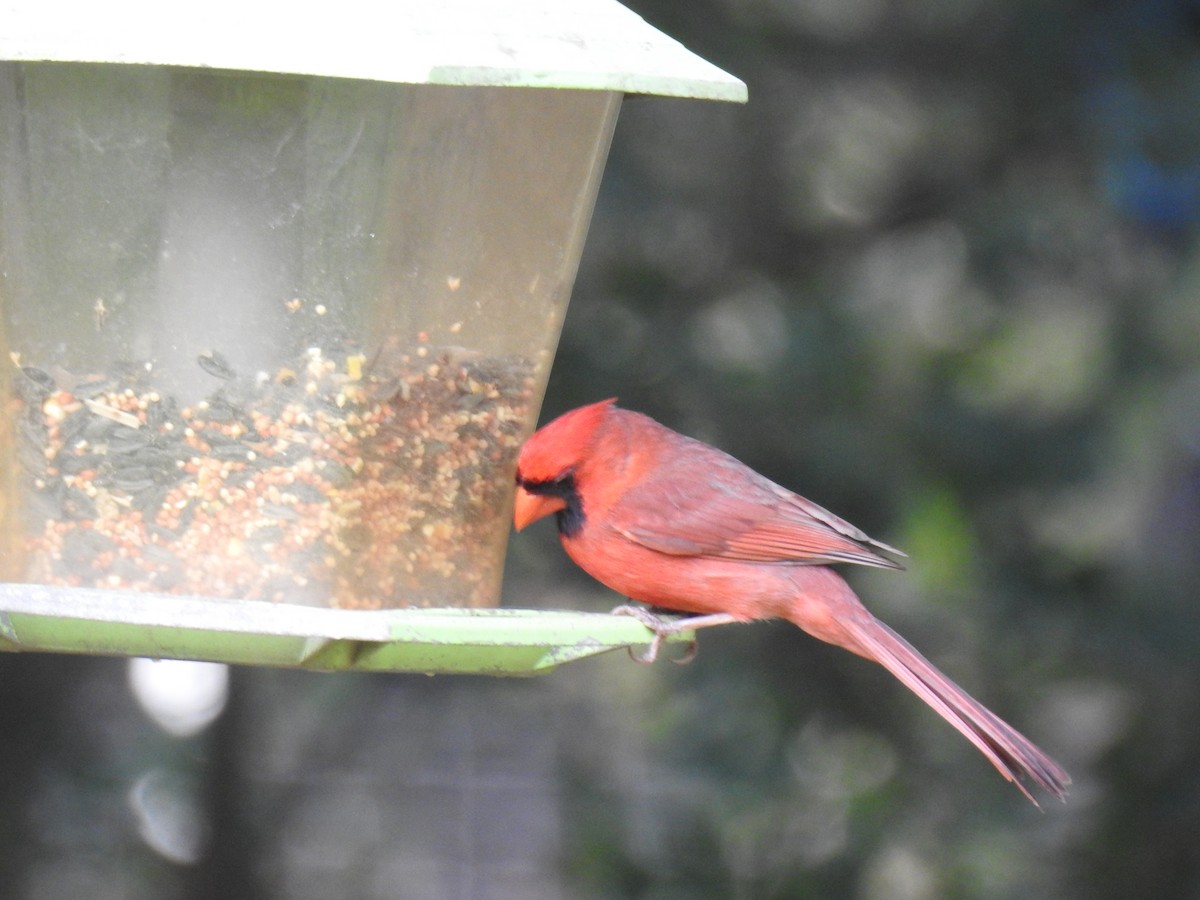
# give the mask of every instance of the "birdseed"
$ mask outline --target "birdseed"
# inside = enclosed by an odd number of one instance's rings
[[[239,374],[219,352],[202,354],[196,364],[220,384],[202,401],[186,407],[155,385],[153,367],[123,365],[112,373],[81,376],[24,366],[15,373],[15,400],[29,579],[43,583],[254,599],[353,608],[413,606],[494,606],[498,598],[512,476],[519,445],[533,425],[534,367],[528,360],[423,344],[405,351],[381,351],[371,360],[356,348],[331,352],[314,347],[273,373]]]

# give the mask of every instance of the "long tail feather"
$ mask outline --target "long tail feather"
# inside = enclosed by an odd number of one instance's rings
[[[1022,782],[1025,777],[1059,799],[1064,799],[1071,779],[1062,767],[1025,737],[973,698],[941,672],[900,635],[878,620],[855,623],[850,629],[869,656],[879,662],[966,737],[996,768],[1005,778],[1013,782],[1034,805],[1039,805]]]

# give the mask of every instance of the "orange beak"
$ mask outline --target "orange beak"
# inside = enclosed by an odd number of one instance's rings
[[[567,504],[563,498],[550,495],[534,494],[518,486],[515,493],[514,514],[514,527],[519,531],[533,522],[550,514],[567,508]]]

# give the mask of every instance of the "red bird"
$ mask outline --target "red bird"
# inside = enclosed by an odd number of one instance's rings
[[[781,487],[720,450],[674,432],[645,415],[617,408],[613,398],[568,412],[531,435],[519,454],[514,519],[518,530],[547,515],[555,513],[562,544],[569,556],[593,577],[620,594],[651,606],[697,614],[687,619],[644,620],[657,632],[651,655],[666,634],[708,626],[783,617],[815,637],[880,663],[958,730],[1036,805],[1022,781],[1026,778],[1062,800],[1071,778],[1055,761],[950,680],[897,633],[874,617],[830,564],[846,563],[901,568],[881,553],[903,555],[817,505]]]

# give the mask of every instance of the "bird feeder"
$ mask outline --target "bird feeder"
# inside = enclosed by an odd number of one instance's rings
[[[494,607],[498,601],[517,449],[534,427],[620,103],[626,92],[743,101],[746,88],[610,1],[410,2],[273,9],[219,2],[182,28],[174,11],[119,1],[57,15],[49,3],[18,2],[0,31],[0,391],[7,400],[0,423],[0,641],[5,648],[130,653],[347,668],[365,657],[344,647],[393,642],[399,608]],[[342,620],[349,610],[385,610],[386,621]],[[316,608],[297,634],[295,604]],[[557,647],[561,631],[532,643]],[[618,639],[642,628],[625,621]]]

